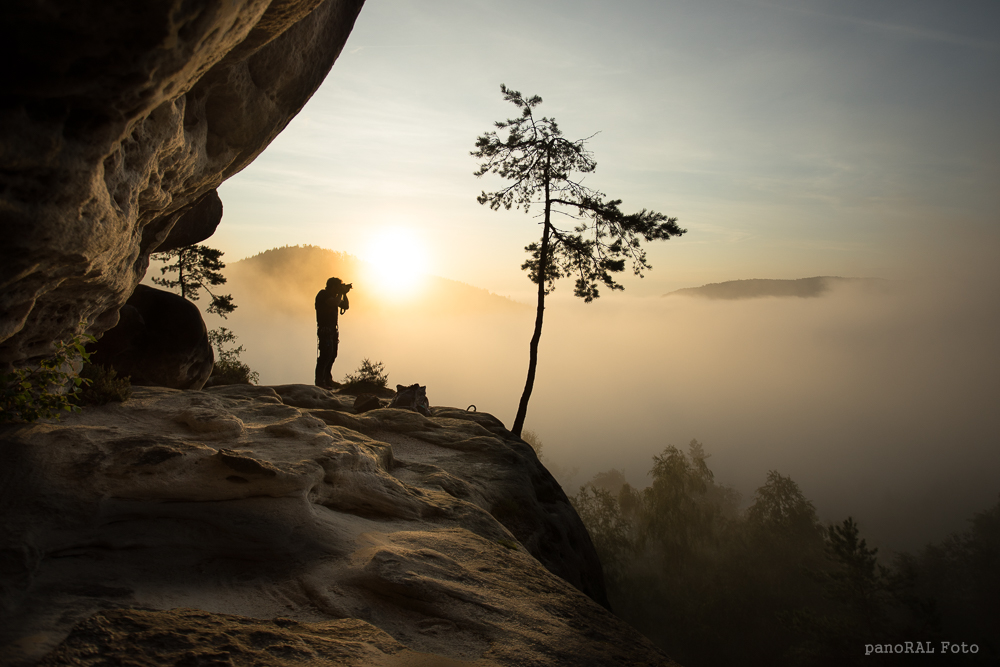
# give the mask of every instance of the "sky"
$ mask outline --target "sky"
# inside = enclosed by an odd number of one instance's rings
[[[519,268],[539,230],[532,216],[480,206],[474,197],[501,181],[475,178],[474,139],[517,112],[500,96],[500,84],[544,99],[539,112],[556,118],[568,139],[586,138],[599,166],[585,183],[623,202],[623,210],[653,209],[677,217],[686,235],[647,247],[652,270],[643,278],[623,277],[626,291],[584,306],[563,283],[552,296],[528,425],[544,440],[549,463],[574,484],[613,466],[642,487],[653,454],[696,438],[704,442],[719,481],[734,485],[748,501],[770,468],[794,477],[827,521],[853,514],[893,548],[910,548],[939,537],[997,499],[1000,464],[995,407],[1000,401],[1000,218],[1000,4],[993,0],[775,0],[656,0],[509,2],[368,0],[337,64],[312,100],[255,162],[220,188],[226,214],[210,243],[231,262],[277,246],[311,244],[397,267],[387,285],[424,271],[532,303],[534,287]],[[478,404],[510,425],[523,378],[530,319],[467,321],[366,320],[353,310],[345,321],[335,378],[368,355],[386,360],[392,381],[426,383],[432,404]],[[704,303],[659,298],[671,290],[736,279],[820,276],[883,277],[899,288],[877,295],[842,292],[828,298]],[[245,290],[232,323],[263,383],[310,381],[311,355],[300,359],[276,340],[312,345],[311,312],[295,325],[268,320]]]
[[[687,235],[649,248],[653,272],[625,286],[636,295],[661,294],[677,288],[748,277],[795,278],[816,275],[875,276],[885,278],[995,276],[1000,190],[1000,5],[993,0],[787,1],[690,0],[672,1],[511,2],[370,0],[363,9],[343,53],[320,90],[262,156],[221,188],[226,220],[212,241],[233,260],[284,244],[310,243],[364,257],[378,235],[405,233],[427,271],[527,299],[533,287],[519,270],[525,245],[538,233],[532,219],[519,212],[493,212],[475,202],[475,195],[499,182],[474,177],[473,143],[495,121],[515,115],[499,94],[499,84],[545,99],[539,111],[557,119],[568,138],[588,137],[599,168],[586,182],[633,209],[650,208],[678,218]]]

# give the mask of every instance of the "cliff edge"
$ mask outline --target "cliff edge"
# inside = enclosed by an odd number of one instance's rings
[[[14,665],[109,664],[420,665],[665,665],[674,664],[641,635],[606,610],[602,573],[588,534],[563,493],[529,447],[488,414],[435,406],[430,417],[392,408],[354,414],[347,399],[304,384],[275,387],[230,386],[197,391],[137,387],[127,403],[91,408],[57,422],[1,427],[0,452],[0,663]]]

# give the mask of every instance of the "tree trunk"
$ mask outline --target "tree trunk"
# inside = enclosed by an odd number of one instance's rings
[[[538,356],[538,348],[542,330],[546,289],[547,265],[549,260],[550,216],[551,207],[549,181],[546,176],[545,185],[545,205],[543,229],[539,258],[537,303],[536,316],[533,335],[529,345],[529,364],[525,386],[519,404],[517,413],[511,431],[515,436],[520,437],[526,416],[528,404],[533,388]]]
[[[180,285],[182,298],[187,298],[185,286],[184,265],[186,249],[181,249],[178,254],[178,280]]]

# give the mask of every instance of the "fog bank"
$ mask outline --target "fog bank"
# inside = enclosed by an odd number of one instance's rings
[[[614,293],[587,305],[558,290],[547,309],[536,383],[526,425],[544,441],[543,453],[569,493],[597,472],[618,467],[635,486],[645,486],[652,457],[669,444],[682,446],[695,437],[706,445],[717,480],[737,488],[748,502],[771,468],[794,478],[825,520],[858,519],[865,535],[885,549],[912,549],[961,527],[972,512],[993,505],[1000,488],[1000,449],[997,445],[1000,395],[1000,318],[996,313],[997,289],[981,284],[892,284],[881,290],[844,282],[815,298],[702,299],[688,296],[636,298]],[[451,304],[435,300],[376,298],[360,280],[351,294],[352,308],[341,319],[341,343],[334,379],[356,369],[363,357],[384,362],[392,384],[425,383],[432,404],[465,407],[472,404],[510,424],[523,386],[534,310],[471,288]],[[316,350],[312,299],[326,278],[303,274],[273,290],[264,288],[275,280],[236,265],[227,273],[238,308],[223,324],[236,331],[246,349],[243,359],[260,372],[262,385],[312,381]]]

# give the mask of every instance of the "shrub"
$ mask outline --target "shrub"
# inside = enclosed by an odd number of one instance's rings
[[[83,387],[90,384],[90,380],[79,376],[72,370],[71,363],[74,359],[80,359],[85,363],[89,361],[89,354],[84,347],[86,343],[97,341],[92,335],[79,334],[68,342],[55,342],[55,351],[53,355],[38,362],[37,368],[27,367],[18,368],[9,374],[0,375],[0,422],[33,422],[39,419],[59,417],[63,411],[77,412],[81,409],[75,402]]]
[[[232,349],[224,349],[226,344],[235,343],[237,336],[230,330],[224,327],[208,332],[209,341],[216,351],[216,359],[210,380],[211,385],[254,384],[259,383],[259,373],[250,369],[248,365],[240,361],[239,357],[245,348],[241,345]]]
[[[539,461],[542,461],[542,455],[543,443],[535,431],[527,429],[523,429],[520,438],[533,448]]]
[[[79,376],[89,381],[78,395],[76,401],[78,405],[103,405],[113,402],[124,402],[131,396],[132,390],[130,377],[117,377],[117,371],[113,368],[106,368],[100,365],[85,363]]]
[[[259,373],[252,371],[248,365],[239,361],[233,361],[221,360],[215,362],[211,378],[213,385],[252,384],[256,384],[259,380]]]
[[[350,393],[358,392],[367,393],[377,393],[387,387],[388,379],[388,374],[383,363],[379,361],[373,362],[366,357],[354,373],[347,374],[341,389]]]

